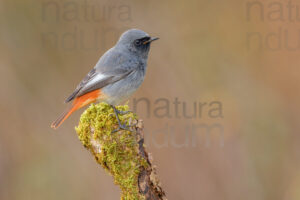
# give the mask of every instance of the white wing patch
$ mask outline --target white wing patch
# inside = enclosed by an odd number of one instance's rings
[[[100,73],[99,73],[95,76],[88,82],[86,84],[84,87],[84,88],[88,88],[96,83],[100,82],[106,78],[108,76]]]

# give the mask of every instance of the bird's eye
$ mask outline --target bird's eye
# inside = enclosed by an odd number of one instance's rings
[[[135,40],[135,42],[134,42],[136,46],[142,45],[140,44],[143,43],[139,40]]]

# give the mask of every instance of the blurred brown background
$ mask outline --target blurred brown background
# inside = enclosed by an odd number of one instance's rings
[[[0,200],[65,199],[97,199],[108,200],[119,199],[119,189],[83,147],[78,139],[74,129],[84,108],[75,113],[56,132],[50,128],[50,124],[65,108],[63,101],[92,67],[103,53],[113,45],[124,30],[136,27],[162,39],[152,44],[145,82],[132,99],[147,98],[151,105],[151,115],[147,116],[145,103],[138,104],[137,114],[145,121],[148,149],[153,155],[163,185],[169,200],[185,199],[192,200],[205,199],[216,200],[223,199],[230,200],[249,199],[300,200],[300,138],[299,134],[300,94],[300,48],[299,23],[300,1],[247,1],[233,0],[225,1],[207,0],[183,1],[93,0],[48,0],[36,1],[0,0],[0,83],[1,87],[0,100]],[[176,118],[173,101],[177,98],[185,103],[187,112],[192,115],[194,103],[206,103],[201,115],[191,119],[184,117]],[[165,98],[170,104],[170,117],[160,118],[154,114],[157,99]],[[204,124],[208,126],[217,124],[224,129],[223,136],[213,131],[207,134],[201,130],[191,135],[191,127]],[[209,104],[216,101],[222,105],[222,117],[211,117]]]

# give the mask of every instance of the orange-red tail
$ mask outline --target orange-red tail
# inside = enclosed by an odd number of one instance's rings
[[[95,102],[100,95],[101,90],[94,90],[94,91],[87,93],[75,99],[72,106],[63,113],[58,119],[54,121],[51,125],[52,128],[57,129],[72,113],[77,110],[88,104]]]

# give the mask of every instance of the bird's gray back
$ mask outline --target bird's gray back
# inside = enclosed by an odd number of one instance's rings
[[[97,72],[106,73],[110,72],[111,73],[118,73],[119,70],[126,71],[137,69],[141,63],[146,63],[147,59],[142,58],[136,55],[125,49],[114,47],[110,49],[99,59],[99,60],[96,65],[95,68]]]

